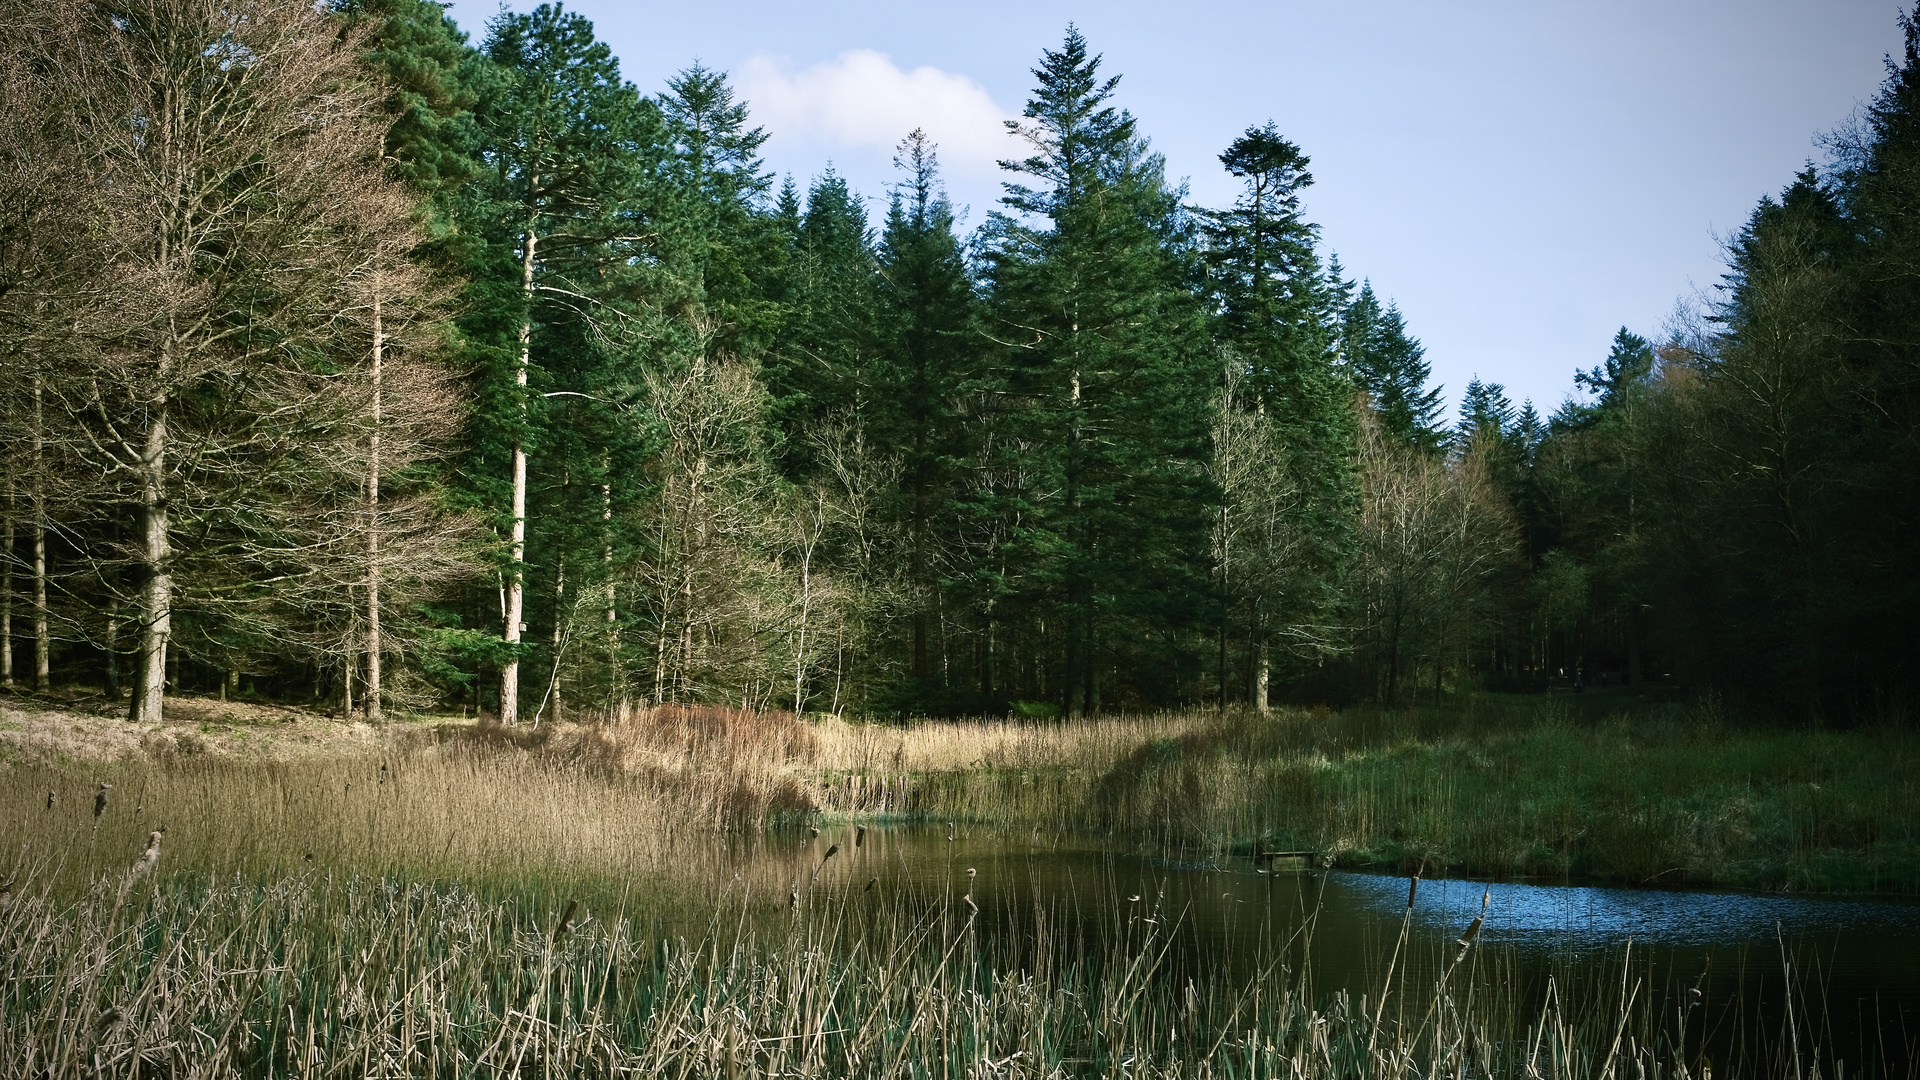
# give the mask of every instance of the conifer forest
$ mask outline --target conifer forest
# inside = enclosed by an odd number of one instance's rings
[[[92,686],[151,722],[173,692],[320,704],[350,716],[451,709],[516,725],[672,704],[894,718],[981,715],[1067,718],[1174,708],[1436,703],[1467,689],[1526,691],[1574,681],[1716,694],[1731,708],[1792,722],[1853,724],[1904,712],[1920,685],[1920,28],[1913,21],[1876,97],[1729,239],[1724,280],[1692,313],[1597,345],[1565,403],[1515,402],[1501,385],[1474,381],[1451,416],[1388,283],[1333,258],[1301,208],[1313,151],[1255,114],[1217,160],[1241,187],[1231,205],[1194,206],[1127,109],[1125,85],[1077,30],[1038,52],[1001,203],[963,233],[943,188],[939,146],[903,130],[882,214],[829,168],[806,180],[771,175],[758,156],[766,135],[723,72],[692,64],[658,87],[635,87],[587,20],[555,4],[498,16],[472,39],[425,0],[136,0],[5,4],[0,37],[0,679],[13,687]]]

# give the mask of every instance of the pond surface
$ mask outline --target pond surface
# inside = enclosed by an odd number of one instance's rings
[[[1094,943],[1156,927],[1176,976],[1212,969],[1255,976],[1280,955],[1292,970],[1311,964],[1314,993],[1377,994],[1392,960],[1402,980],[1428,978],[1457,953],[1457,939],[1486,905],[1477,962],[1498,964],[1501,977],[1539,997],[1549,976],[1594,987],[1619,984],[1623,962],[1650,990],[1672,996],[1697,988],[1757,1026],[1778,1025],[1789,1002],[1828,1045],[1859,1047],[1878,1040],[1908,1048],[1920,1034],[1920,901],[1423,879],[1408,906],[1409,879],[1360,872],[1259,872],[1249,858],[1200,863],[1108,846],[1103,838],[961,825],[951,831],[944,825],[869,826],[859,844],[856,825],[834,825],[817,835],[777,834],[735,856],[765,887],[797,890],[805,901],[905,893],[936,909],[974,899],[982,932],[1019,936],[1042,922],[1070,928]],[[1908,1056],[1890,1045],[1881,1062]],[[1395,959],[1404,920],[1408,938]]]

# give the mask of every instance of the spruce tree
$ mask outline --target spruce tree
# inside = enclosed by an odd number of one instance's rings
[[[491,23],[485,47],[495,82],[478,111],[487,174],[465,210],[487,247],[476,257],[476,302],[465,321],[486,370],[480,384],[479,423],[471,469],[484,504],[507,537],[499,566],[505,645],[501,666],[500,717],[507,724],[518,719],[529,563],[526,559],[530,488],[541,481],[560,502],[586,495],[599,510],[600,471],[590,457],[529,466],[548,429],[549,403],[563,397],[594,397],[580,381],[597,363],[595,351],[610,335],[618,336],[623,311],[607,302],[611,282],[644,262],[634,221],[645,181],[659,171],[652,158],[661,141],[658,111],[620,77],[617,61],[586,19],[547,3],[527,14],[504,13]],[[544,565],[558,592],[565,550],[553,550]]]
[[[1206,532],[1217,493],[1206,473],[1208,408],[1214,379],[1204,316],[1195,294],[1198,274],[1192,223],[1128,113],[1110,104],[1118,79],[1103,79],[1082,35],[1071,27],[1061,48],[1043,54],[1035,94],[1012,129],[1034,149],[1031,157],[1001,164],[1016,176],[985,232],[990,336],[1000,344],[991,396],[1003,407],[991,468],[999,479],[989,496],[1006,529],[997,565],[1006,567],[1008,599],[1029,619],[1024,630],[1047,635],[1048,692],[1072,714],[1099,711],[1103,676],[1125,671],[1129,690],[1151,700],[1175,693],[1179,661],[1160,644],[1202,612],[1207,591]]]
[[[1516,413],[1501,384],[1483,382],[1476,374],[1469,383],[1463,395],[1457,432],[1461,442],[1469,441],[1478,434],[1487,433],[1496,438],[1505,439],[1516,422]]]
[[[910,593],[906,658],[912,685],[903,706],[912,710],[943,706],[952,688],[936,685],[947,664],[936,664],[934,630],[943,599],[941,580],[960,569],[955,505],[970,440],[962,405],[975,343],[972,335],[973,287],[949,202],[940,183],[935,146],[918,128],[902,142],[894,162],[906,175],[893,192],[877,253],[876,357],[871,372],[868,414],[875,439],[901,456],[900,488],[887,513],[905,549],[900,554]]]
[[[772,183],[758,154],[768,136],[762,128],[750,126],[746,104],[738,100],[725,74],[696,64],[668,80],[668,89],[656,98],[671,151],[663,175],[675,207],[663,225],[658,254],[677,291],[661,301],[690,336],[678,347],[757,361],[771,345],[788,312],[780,294],[792,238],[779,213],[767,213],[764,203]]]
[[[776,424],[783,443],[785,472],[795,478],[804,478],[816,469],[808,434],[834,418],[845,419],[862,403],[862,386],[873,352],[876,268],[872,237],[864,207],[844,179],[830,170],[810,187],[805,210],[794,226],[792,246],[781,297],[789,308],[783,329],[763,365]]]
[[[1369,282],[1364,284],[1342,314],[1341,349],[1345,370],[1354,383],[1366,393],[1388,436],[1400,444],[1433,451],[1445,443],[1445,431],[1439,426],[1442,388],[1425,386],[1432,372],[1419,341],[1407,334],[1404,317],[1392,303],[1382,307]]]
[[[1322,270],[1315,248],[1318,230],[1300,215],[1300,190],[1312,183],[1308,158],[1270,123],[1249,129],[1219,157],[1224,167],[1244,185],[1234,207],[1207,215],[1207,256],[1228,383],[1222,407],[1252,412],[1240,426],[1252,428],[1237,439],[1231,416],[1215,423],[1215,471],[1228,495],[1215,541],[1218,579],[1226,595],[1216,643],[1222,693],[1226,694],[1227,638],[1236,635],[1247,643],[1249,684],[1255,704],[1264,708],[1269,644],[1279,636],[1300,644],[1304,656],[1330,643],[1324,626],[1352,540],[1357,442],[1352,385],[1335,369],[1338,294]],[[1239,463],[1229,458],[1250,453],[1274,458],[1270,463]]]

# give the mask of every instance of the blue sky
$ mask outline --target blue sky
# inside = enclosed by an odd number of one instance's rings
[[[643,92],[695,60],[728,72],[769,134],[767,164],[804,184],[830,163],[879,209],[892,178],[891,148],[912,126],[925,126],[941,144],[951,194],[977,225],[1000,194],[992,159],[1013,154],[997,123],[1024,107],[1041,49],[1057,46],[1072,21],[1121,82],[1117,96],[1199,203],[1223,206],[1235,192],[1215,157],[1245,127],[1271,119],[1314,160],[1306,211],[1349,270],[1398,302],[1452,402],[1476,373],[1549,410],[1570,392],[1573,369],[1598,363],[1621,324],[1654,337],[1679,299],[1711,291],[1722,270],[1720,240],[1739,228],[1759,196],[1780,190],[1807,159],[1824,159],[1816,136],[1846,121],[1881,83],[1884,56],[1900,46],[1899,5],[1881,0],[1705,0],[1496,3],[1107,2],[831,3],[726,2],[644,5],[582,0],[567,6],[591,19]],[[478,43],[498,3],[456,0],[449,11]]]

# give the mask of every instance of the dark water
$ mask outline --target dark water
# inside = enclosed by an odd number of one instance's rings
[[[1537,1000],[1552,976],[1561,988],[1580,983],[1597,1000],[1602,989],[1619,986],[1623,967],[1653,1000],[1684,1000],[1695,989],[1716,1006],[1723,1032],[1779,1033],[1787,1017],[1835,1055],[1904,1074],[1920,1031],[1920,902],[1423,879],[1408,908],[1409,879],[1354,872],[1260,874],[1247,858],[1202,863],[1110,846],[1101,838],[963,826],[926,825],[869,827],[861,845],[852,825],[770,838],[739,856],[765,886],[797,889],[804,902],[881,894],[959,911],[971,895],[982,931],[1013,939],[1046,922],[1079,933],[1096,953],[1102,942],[1141,937],[1147,926],[1168,946],[1173,977],[1213,974],[1244,977],[1310,965],[1314,993],[1378,994],[1392,959],[1402,981],[1428,978],[1460,952],[1453,943],[1486,907],[1474,961]],[[1408,937],[1396,953],[1404,919]]]

